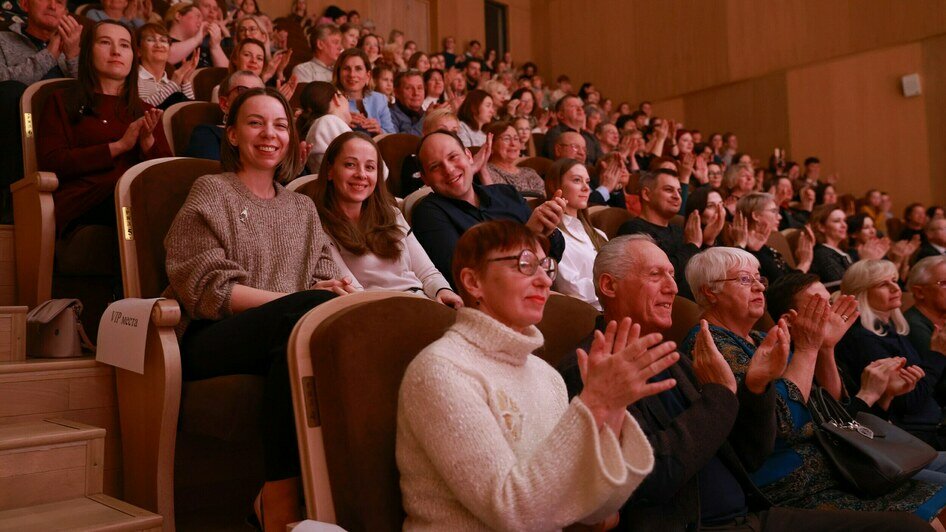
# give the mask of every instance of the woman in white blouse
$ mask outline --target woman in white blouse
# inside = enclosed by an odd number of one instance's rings
[[[173,75],[169,78],[166,72],[171,41],[167,30],[160,24],[148,23],[140,28],[137,35],[140,54],[140,62],[138,76],[138,90],[141,100],[153,106],[165,109],[174,103],[195,99],[192,83],[200,56],[195,54],[174,71]]]
[[[326,150],[320,166],[313,197],[325,230],[334,241],[335,260],[344,274],[345,266],[364,289],[421,292],[431,299],[455,308],[463,307],[462,299],[450,289],[450,285],[433,264],[396,207],[383,182],[383,169],[380,151],[375,143],[364,134],[349,131],[335,138]]]
[[[559,271],[553,287],[557,291],[583,300],[601,310],[595,291],[593,279],[593,266],[598,251],[607,241],[606,234],[592,226],[587,212],[588,202],[591,191],[589,174],[586,167],[577,160],[567,158],[556,161],[547,173],[545,179],[546,197],[551,198],[560,190],[567,203],[560,227],[566,242],[565,252],[559,264]]]

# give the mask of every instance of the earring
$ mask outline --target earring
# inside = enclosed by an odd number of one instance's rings
[[[475,302],[475,304],[476,306],[480,306],[482,302],[480,298],[477,298]]]

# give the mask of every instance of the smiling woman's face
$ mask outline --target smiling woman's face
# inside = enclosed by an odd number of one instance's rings
[[[532,275],[526,275],[520,270],[518,256],[526,249],[532,252],[539,261],[547,256],[537,244],[534,248],[525,248],[497,250],[490,252],[484,270],[479,272],[472,272],[472,280],[462,275],[468,292],[480,303],[475,307],[509,327],[520,332],[527,328],[540,322],[544,312],[544,306],[549,296],[552,280],[540,266]]]

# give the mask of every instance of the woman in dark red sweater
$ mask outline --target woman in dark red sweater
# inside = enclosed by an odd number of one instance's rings
[[[137,88],[138,54],[131,31],[120,23],[108,20],[99,22],[83,36],[79,61],[78,88],[71,91],[58,91],[52,94],[43,109],[37,136],[37,150],[40,169],[55,172],[59,180],[59,187],[54,193],[57,233],[66,238],[77,228],[88,225],[115,226],[114,187],[123,173],[136,164],[145,160],[172,155],[161,124],[162,112],[140,101]]]

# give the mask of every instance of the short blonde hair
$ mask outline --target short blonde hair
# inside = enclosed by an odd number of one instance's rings
[[[888,260],[881,259],[879,260],[862,260],[855,263],[847,269],[841,281],[840,290],[842,294],[854,296],[858,303],[861,325],[866,329],[881,337],[886,335],[884,329],[877,324],[879,320],[875,311],[870,306],[868,300],[869,289],[875,285],[891,277],[898,277],[897,267]],[[891,311],[890,316],[898,334],[903,335],[909,334],[909,325],[899,308]]]
[[[735,268],[744,269],[758,269],[760,265],[758,259],[747,251],[741,249],[728,247],[712,247],[693,256],[689,261],[685,270],[685,276],[697,304],[704,309],[709,308],[709,303],[702,291],[703,286],[710,286],[711,292],[719,292],[719,280],[726,278],[730,270]]]
[[[454,112],[449,107],[439,107],[441,108],[432,109],[426,112],[423,121],[423,136],[437,130],[440,123],[441,122],[446,119],[451,118],[459,124],[459,120]]]

